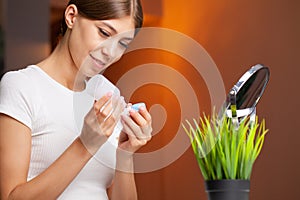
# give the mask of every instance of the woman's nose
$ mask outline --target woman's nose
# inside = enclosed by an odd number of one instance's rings
[[[102,60],[106,63],[109,62],[111,55],[110,56],[110,51],[108,47],[103,47],[101,53],[102,51],[103,59],[105,60]]]
[[[102,49],[102,53],[104,57],[106,63],[114,60],[118,57],[120,57],[124,51],[122,49],[119,44],[119,41],[117,40],[113,40],[111,39],[107,41],[106,40],[105,44]]]

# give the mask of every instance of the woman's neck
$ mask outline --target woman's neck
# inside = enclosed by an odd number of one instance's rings
[[[78,69],[76,66],[73,61],[66,44],[63,40],[59,42],[57,46],[51,54],[46,59],[39,63],[37,65],[45,71],[48,75],[61,84],[70,90],[79,91],[83,90],[85,87],[85,81],[84,83],[85,78],[82,74],[81,76]]]

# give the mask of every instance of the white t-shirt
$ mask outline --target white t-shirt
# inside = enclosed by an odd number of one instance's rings
[[[0,112],[10,116],[19,121],[30,128],[32,132],[32,143],[30,165],[27,179],[31,180],[46,169],[58,158],[80,133],[83,117],[91,109],[94,99],[83,92],[74,92],[61,85],[45,73],[42,69],[35,65],[31,65],[24,69],[19,70],[6,73],[1,80],[0,95]],[[59,199],[87,199],[91,200],[96,199],[104,200],[107,199],[106,189],[110,186],[114,173],[116,146],[114,142],[110,140],[104,144],[93,158],[89,161],[78,175],[60,196]]]

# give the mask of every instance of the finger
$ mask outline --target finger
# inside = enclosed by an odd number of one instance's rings
[[[114,108],[113,114],[116,118],[120,118],[121,113],[123,112],[126,105],[125,100],[124,102],[124,97],[120,96],[122,97],[114,98],[113,97],[113,101],[112,99]]]
[[[139,112],[134,110],[130,110],[129,113],[132,119],[140,126],[144,126],[148,123],[147,122],[144,118]]]
[[[106,136],[110,136],[113,132],[116,126],[119,119],[115,118],[115,116],[111,114],[112,115],[107,116],[105,120],[101,123],[99,123],[100,126],[102,131],[104,132]]]
[[[147,107],[142,106],[139,108],[139,112],[147,122],[151,122],[152,120],[151,116],[147,109],[145,108]]]
[[[106,136],[108,137],[113,133],[116,123],[114,119],[110,118],[109,118],[99,126],[101,126],[101,129]]]
[[[109,99],[110,100],[112,96],[112,92],[108,92],[108,93],[95,102],[94,106],[94,110],[96,113],[97,115],[100,112],[101,108],[105,107],[105,105],[109,103]]]
[[[112,100],[110,98],[101,108],[99,111],[101,113],[106,116],[110,116],[113,110]]]
[[[111,114],[113,110],[112,104],[110,98],[96,113],[96,117],[99,123],[101,123],[105,121],[106,121],[106,120]]]
[[[146,125],[148,126],[142,126],[141,129],[143,134],[145,135],[142,137],[148,141],[150,141],[152,137],[152,126],[150,125]]]
[[[132,130],[128,124],[127,124],[123,118],[123,114],[121,117],[122,128],[123,126],[122,132],[126,133],[128,135],[134,136],[134,134]]]
[[[120,118],[120,116],[123,110],[125,105],[124,98],[122,97],[117,97],[116,100],[113,100],[112,98],[110,105],[110,113],[107,114],[105,119],[104,120],[103,126],[107,126],[111,127],[112,126],[114,128],[119,120]],[[106,110],[102,111],[105,112],[105,111]],[[114,101],[115,103],[112,102]],[[113,107],[114,106],[116,107]]]
[[[111,98],[105,102],[105,104],[101,107],[99,113],[97,114],[100,114],[99,119],[100,122],[102,120],[100,119],[104,117],[104,121],[113,114],[116,118],[119,118],[120,113],[121,113],[123,108],[125,105],[124,97],[111,96]]]
[[[123,138],[123,142],[125,137],[124,135],[126,135],[131,144],[131,145],[136,146],[142,146],[146,144],[148,140],[142,138],[138,138],[132,131],[130,127],[125,124],[124,123],[124,128],[122,132],[123,134],[124,132]],[[118,141],[121,143],[122,143],[122,140]]]
[[[102,112],[98,111],[100,110],[100,103],[96,101],[95,101],[93,106],[90,110],[86,115],[86,120],[91,121],[96,121],[97,119],[98,123],[101,123],[106,117],[106,115]],[[104,99],[103,100],[104,102]]]
[[[131,117],[124,115],[122,115],[121,118],[123,127],[123,131],[127,133],[128,134],[133,135],[139,139],[145,139],[145,137],[139,125],[136,124],[131,118]]]
[[[139,112],[142,117],[147,121],[146,125],[142,125],[141,127],[143,134],[144,132],[145,137],[148,141],[151,140],[152,136],[152,119],[150,114],[147,110],[146,107],[143,106],[139,108]]]

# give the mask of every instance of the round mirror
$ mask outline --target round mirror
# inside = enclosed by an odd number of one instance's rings
[[[250,115],[255,115],[256,110],[256,106],[264,91],[269,80],[270,73],[269,68],[260,64],[257,64],[249,69],[239,80],[233,87],[230,91],[225,102],[220,114],[223,115],[225,110],[227,117],[236,118],[237,122],[241,121],[246,117]]]

